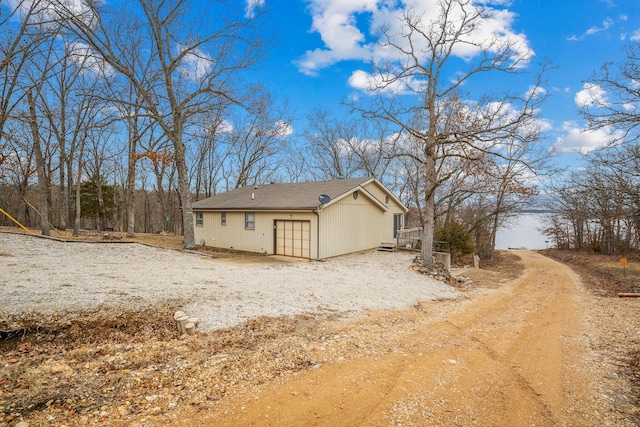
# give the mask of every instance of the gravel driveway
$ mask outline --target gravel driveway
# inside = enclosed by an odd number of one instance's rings
[[[118,306],[134,310],[162,303],[172,303],[189,314],[200,319],[200,329],[211,330],[235,325],[251,318],[262,316],[282,316],[322,311],[357,312],[369,309],[403,308],[419,301],[458,297],[458,292],[454,288],[414,272],[410,267],[412,254],[400,252],[371,252],[338,257],[322,262],[313,262],[236,264],[186,252],[152,247],[139,244],[64,242],[10,233],[0,233],[0,316],[61,312],[74,312],[112,306]]]

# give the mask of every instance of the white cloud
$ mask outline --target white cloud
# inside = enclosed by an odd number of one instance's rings
[[[255,16],[256,9],[263,7],[265,4],[265,0],[246,0],[245,11],[245,17],[250,18],[254,18]]]
[[[82,17],[84,22],[87,24],[98,22],[92,11],[83,0],[8,0],[9,7],[13,10],[18,10],[20,14],[24,16],[25,14],[30,13],[32,22],[48,25],[62,16],[71,15],[78,17]],[[98,0],[95,4],[101,4],[102,0]]]
[[[640,30],[636,30],[630,37],[630,40],[633,41],[640,41]]]
[[[602,26],[600,27],[593,27],[589,28],[586,32],[586,35],[592,35],[602,31],[604,31],[608,29],[613,25],[613,21],[609,18],[602,22]]]
[[[564,122],[563,127],[564,136],[558,137],[554,147],[558,152],[563,153],[576,152],[582,154],[586,154],[594,150],[605,146],[609,144],[615,139],[620,137],[619,133],[609,128],[605,128],[597,130],[587,130],[580,127],[576,122]]]
[[[573,35],[567,38],[567,40],[572,41],[580,41],[584,40],[588,36],[592,36],[600,32],[606,31],[612,27],[615,23],[614,19],[608,18],[602,22],[601,26],[594,26],[589,28],[581,35],[577,36]],[[621,15],[618,19],[623,22],[627,20],[627,18],[625,15]],[[626,34],[622,33],[620,36],[623,41],[626,37]]]
[[[488,0],[490,1],[486,1],[485,3],[492,6],[498,6],[507,7],[512,5],[513,4],[513,0]]]
[[[376,89],[388,93],[399,94],[414,93],[422,90],[422,85],[419,80],[408,78],[393,80],[394,76],[390,74],[385,75],[373,74],[360,70],[355,70],[348,79],[348,84],[353,88],[363,92],[370,92]]]
[[[234,131],[234,127],[232,123],[225,119],[223,119],[216,127],[216,131],[222,133],[231,133]]]
[[[372,75],[364,71],[360,70],[356,70],[351,75],[348,80],[349,85],[353,88],[366,92],[375,88],[375,86]]]
[[[277,120],[275,124],[275,132],[277,136],[281,138],[285,138],[293,134],[294,133],[294,129],[293,128],[290,124],[286,122],[281,120]]]
[[[316,75],[319,69],[333,64],[341,60],[358,59],[364,60],[370,57],[373,46],[365,43],[366,36],[357,26],[357,15],[364,13],[376,13],[378,0],[312,0],[309,7],[312,17],[312,31],[319,33],[326,48],[312,50],[305,53],[304,57],[296,62],[301,72],[310,75]]]
[[[233,132],[235,128],[234,128],[233,124],[226,119],[222,119],[211,122],[202,124],[202,129],[205,135],[213,135],[221,133],[225,133],[229,134]]]
[[[402,17],[405,12],[425,11],[422,20],[424,28],[433,20],[437,19],[440,12],[439,0],[407,0],[400,2],[385,0],[311,0],[309,8],[313,21],[311,30],[320,34],[325,46],[307,52],[296,63],[302,73],[314,76],[321,69],[343,60],[397,60],[397,50],[382,46],[377,42],[383,40],[382,29],[389,35],[402,35]],[[533,53],[525,36],[517,33],[513,30],[514,13],[504,9],[492,9],[493,14],[485,18],[468,36],[468,41],[474,43],[459,43],[454,50],[454,55],[461,58],[470,59],[481,52],[478,44],[490,50],[504,43],[510,43],[524,61],[531,59]],[[472,5],[498,5],[503,7],[510,4],[510,0],[497,0],[486,2],[471,0]],[[462,18],[462,11],[459,7],[452,11],[449,17],[454,21]],[[393,42],[406,43],[406,39],[399,36]],[[416,46],[416,51],[420,51],[420,46]],[[369,19],[364,23],[363,17]]]
[[[67,44],[67,53],[71,61],[75,64],[84,72],[89,71],[101,77],[105,78],[113,76],[115,74],[115,70],[110,65],[105,62],[103,58],[93,51],[90,46],[79,42]]]
[[[531,85],[528,90],[525,97],[530,98],[528,97],[535,98],[545,95],[547,92],[547,90],[540,86]]]
[[[599,85],[587,82],[583,86],[583,90],[576,93],[574,100],[578,107],[590,107],[594,105],[598,105],[607,106],[606,93]]]
[[[212,64],[212,57],[197,48],[189,51],[183,58],[180,65],[180,73],[186,78],[191,81],[198,82],[205,78],[210,71]],[[178,45],[178,50],[182,53],[184,46]]]

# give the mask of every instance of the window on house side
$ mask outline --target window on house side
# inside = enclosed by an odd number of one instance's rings
[[[196,226],[201,227],[203,226],[203,213],[201,212],[196,212]]]
[[[222,226],[226,226],[227,225],[227,221],[226,212],[222,212],[221,215],[221,224]]]
[[[245,229],[250,230],[254,230],[255,228],[255,214],[253,213],[245,213]]]

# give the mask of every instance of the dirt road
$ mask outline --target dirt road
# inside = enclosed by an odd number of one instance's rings
[[[416,425],[549,426],[562,425],[583,426],[612,424],[605,416],[602,399],[597,394],[592,367],[594,363],[583,339],[582,299],[589,297],[581,291],[577,277],[568,267],[535,253],[521,251],[520,255],[526,267],[521,277],[480,297],[461,302],[463,308],[439,317],[425,311],[415,318],[415,327],[396,336],[390,351],[376,353],[371,356],[322,365],[249,390],[222,402],[211,411],[184,414],[178,418],[180,425],[198,425],[214,421],[217,426],[257,425],[274,426],[344,426]],[[624,420],[617,420],[617,425],[626,425]]]

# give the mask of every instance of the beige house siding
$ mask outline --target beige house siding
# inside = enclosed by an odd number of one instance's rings
[[[310,238],[311,252],[310,258],[315,258],[317,245],[316,234],[316,215],[311,212],[266,212],[254,211],[255,217],[255,230],[245,230],[245,211],[226,211],[227,223],[226,227],[221,225],[221,212],[215,211],[203,211],[203,227],[195,226],[195,239],[198,244],[204,239],[206,246],[232,249],[269,254],[274,254],[274,220],[303,220],[311,222],[311,234]]]
[[[390,200],[389,208],[387,212],[374,204],[361,193],[356,200],[350,195],[329,206],[321,212],[320,231],[320,257],[325,258],[370,249],[377,248],[381,242],[393,242],[393,213],[404,213],[404,209]]]
[[[381,202],[387,206],[390,212],[393,211],[393,213],[404,213],[405,211],[403,206],[396,201],[396,199],[385,191],[374,181],[364,186],[364,188]],[[388,195],[389,197],[389,202],[385,202]],[[391,223],[393,224],[393,218]],[[393,217],[393,215],[390,216]]]

